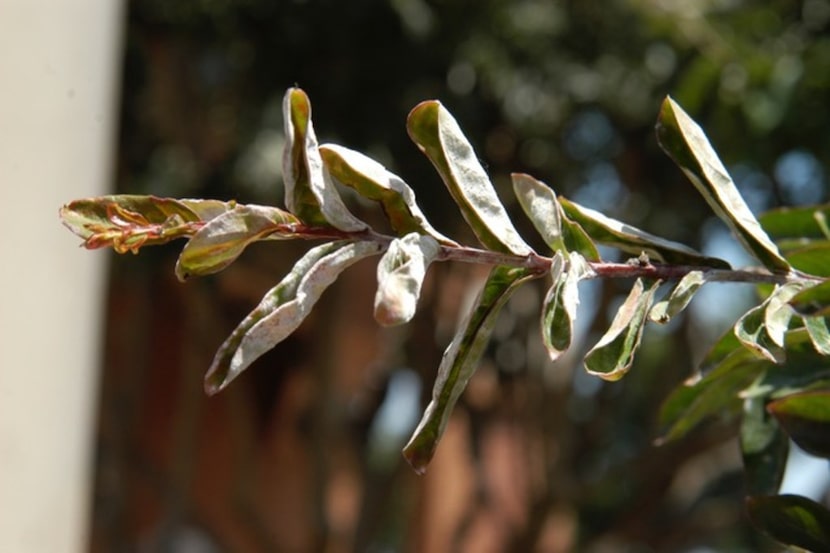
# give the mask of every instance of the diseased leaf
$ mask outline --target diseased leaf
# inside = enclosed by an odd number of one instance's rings
[[[528,255],[533,251],[518,234],[485,171],[479,162],[472,147],[452,115],[437,101],[427,101],[419,104],[410,113],[407,120],[407,128],[411,138],[430,160],[437,170],[460,209],[463,216],[483,245],[492,250],[519,255]]]
[[[806,316],[802,318],[804,326],[810,338],[812,344],[816,352],[822,355],[830,356],[830,331],[827,325],[827,318],[823,316]]]
[[[822,390],[788,395],[769,403],[767,408],[771,414],[775,416],[796,444],[810,454],[820,457],[830,459],[830,390]]]
[[[156,245],[195,234],[205,222],[234,207],[236,202],[221,202],[213,200],[180,200],[138,195],[109,195],[72,201],[61,208],[59,214],[64,225],[85,241],[84,246],[89,249],[112,246],[117,253],[137,253],[140,247],[147,245]]]
[[[598,242],[615,247],[637,256],[644,252],[654,261],[682,265],[701,266],[715,268],[731,268],[727,262],[716,258],[706,257],[685,245],[658,237],[632,226],[613,219],[596,211],[579,205],[560,196],[558,200],[565,214],[575,222],[579,224],[592,239]]]
[[[223,269],[235,260],[249,244],[268,237],[289,238],[294,237],[294,226],[300,222],[291,214],[274,207],[251,205],[239,205],[213,219],[196,232],[183,249],[176,264],[176,276],[182,281],[194,276],[200,276],[217,272]]]
[[[799,292],[790,299],[790,305],[799,313],[806,316],[826,316],[830,315],[830,281],[825,281]]]
[[[639,346],[647,314],[652,303],[654,294],[661,281],[653,282],[649,288],[645,289],[642,279],[637,279],[627,298],[618,311],[607,332],[585,356],[585,367],[589,373],[610,381],[619,380],[627,373],[633,362],[635,352]]]
[[[773,362],[777,362],[782,359],[783,353],[781,350],[769,335],[765,323],[765,314],[767,302],[764,303],[751,309],[740,318],[733,327],[735,335],[742,344],[750,351],[761,357]]]
[[[744,467],[744,473],[747,491],[752,495],[771,495],[777,493],[783,479],[789,451],[789,439],[773,417],[769,416],[765,410],[763,397],[755,397],[744,400],[744,415],[741,423],[740,436],[740,444]]]
[[[564,255],[574,250],[590,261],[599,261],[600,256],[593,242],[583,228],[565,215],[557,199],[555,192],[545,184],[528,175],[515,173],[511,175],[515,194],[527,216],[548,246],[554,251],[561,251]]]
[[[748,497],[746,501],[747,509],[751,521],[761,530],[772,538],[784,544],[797,547],[814,552],[823,552],[830,551],[830,511],[820,504],[802,496],[785,494],[786,495]]]
[[[679,166],[718,216],[729,226],[748,251],[770,270],[778,272],[788,272],[791,266],[780,254],[776,246],[767,235],[747,205],[701,128],[668,96],[662,105],[657,127],[658,141],[663,149]]]
[[[553,257],[550,271],[553,282],[544,300],[541,318],[541,325],[544,344],[552,361],[557,359],[569,349],[572,340],[573,323],[576,318],[577,307],[579,303],[578,288],[579,281],[594,275],[594,271],[581,255],[571,251],[567,263],[562,252],[557,252]]]
[[[767,334],[775,345],[782,348],[784,345],[785,334],[789,327],[790,321],[795,313],[788,301],[799,291],[805,287],[803,283],[794,282],[787,284],[776,286],[772,294],[765,300],[764,319],[764,324]]]
[[[418,474],[423,474],[432,457],[449,420],[452,410],[476,368],[494,327],[498,313],[513,291],[522,283],[536,275],[525,269],[497,266],[492,270],[472,309],[445,351],[436,377],[431,400],[425,410],[421,420],[403,451],[404,457]]]
[[[702,271],[691,271],[684,276],[674,287],[669,295],[669,297],[656,303],[649,313],[649,319],[655,322],[662,324],[668,323],[672,318],[686,308],[696,292],[705,282],[705,278]]]
[[[244,319],[224,342],[217,353],[205,378],[205,391],[211,395],[218,393],[255,360],[278,344],[296,330],[307,316],[326,288],[331,285],[343,270],[360,260],[379,253],[383,246],[372,242],[355,242],[339,241],[324,244],[311,249],[297,262],[289,274],[265,295],[259,305]]]
[[[430,236],[414,232],[392,242],[378,264],[377,273],[378,286],[374,304],[375,319],[381,324],[387,326],[402,324],[408,322],[415,314],[422,284],[429,265],[439,253],[440,247],[437,241]]]
[[[363,154],[338,145],[327,144],[320,146],[319,150],[327,171],[335,181],[354,189],[364,197],[379,202],[393,229],[401,236],[414,232],[429,235],[445,245],[457,245],[457,243],[443,235],[431,226],[417,204],[413,190],[399,177],[374,160]]]
[[[283,104],[283,112],[286,141],[283,156],[283,175],[285,187],[285,202],[288,209],[308,225],[332,226],[342,231],[353,232],[364,230],[369,227],[348,211],[333,184],[326,179],[316,137],[311,120],[311,104],[305,92],[298,88],[290,88],[286,93]]]

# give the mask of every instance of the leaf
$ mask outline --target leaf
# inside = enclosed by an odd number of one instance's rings
[[[764,408],[764,397],[747,398],[744,403],[744,413],[740,433],[740,444],[744,467],[745,480],[748,493],[752,495],[770,495],[778,492],[785,472],[789,449],[789,438],[782,430],[776,420],[767,414]]]
[[[374,309],[375,319],[381,324],[387,326],[402,324],[408,322],[415,314],[422,284],[429,264],[435,259],[441,249],[438,242],[430,236],[413,232],[402,238],[393,240],[378,264],[377,273],[378,286],[375,298]]]
[[[743,402],[738,395],[753,383],[764,370],[772,364],[758,358],[745,348],[737,348],[727,354],[704,376],[692,384],[685,384],[675,389],[666,400],[662,406],[659,419],[661,436],[657,441],[661,444],[680,439],[704,421],[716,417],[723,417],[738,411]]]
[[[770,402],[767,407],[768,411],[775,416],[796,444],[810,454],[820,457],[830,459],[830,390],[821,390],[802,393],[792,394]]]
[[[830,315],[830,281],[824,281],[798,293],[790,299],[790,305],[799,313],[806,316],[825,316]]]
[[[359,152],[334,144],[321,145],[319,150],[326,169],[332,178],[344,185],[354,189],[364,197],[379,202],[393,229],[401,236],[414,232],[429,235],[443,244],[454,246],[459,244],[440,233],[431,226],[417,204],[414,192],[401,178],[389,171],[381,164]]]
[[[781,360],[783,353],[767,332],[767,329],[764,324],[765,320],[765,314],[767,302],[764,303],[751,309],[740,318],[735,324],[733,328],[735,335],[746,348],[758,356],[769,360],[774,363]]]
[[[600,256],[592,240],[581,226],[573,221],[565,215],[554,191],[545,184],[526,174],[515,173],[511,175],[515,194],[527,216],[548,246],[554,251],[561,251],[564,255],[571,251],[578,252],[587,259],[593,261],[600,261]]]
[[[830,232],[827,227],[830,220],[830,204],[824,204],[800,207],[784,207],[771,210],[759,215],[759,222],[771,238],[777,241],[784,239],[792,239],[802,241],[813,239],[830,239]]]
[[[652,260],[671,264],[699,266],[730,269],[728,262],[715,258],[707,257],[682,244],[661,238],[622,222],[613,219],[601,213],[579,205],[562,197],[558,197],[559,202],[565,214],[581,226],[592,239],[598,242],[609,245],[638,256],[644,251]]]
[[[760,530],[781,543],[802,548],[808,551],[819,552],[830,551],[830,511],[820,504],[802,496],[785,494],[786,495],[747,497],[746,503],[749,518]]]
[[[529,270],[496,265],[492,270],[472,309],[444,353],[432,392],[432,398],[411,438],[403,450],[404,457],[418,474],[424,474],[449,420],[453,408],[475,370],[492,333],[498,313],[513,291],[522,283],[536,275]]]
[[[652,302],[654,294],[661,281],[655,281],[646,291],[642,279],[637,279],[627,298],[618,311],[607,332],[586,355],[585,360],[586,371],[609,381],[615,381],[623,377],[630,368],[633,362],[635,352],[639,346],[647,314]]]
[[[517,255],[529,255],[533,251],[518,234],[485,171],[479,162],[472,147],[452,115],[437,101],[426,101],[416,106],[410,113],[407,120],[407,127],[410,137],[425,154],[436,168],[467,222],[483,245],[489,249]]]
[[[213,200],[179,200],[139,195],[109,195],[72,201],[61,208],[59,214],[63,224],[82,239],[87,250],[111,246],[118,253],[137,252],[141,246],[162,244],[175,239],[189,236],[197,232],[205,222],[234,207],[236,202],[221,202]]]
[[[205,391],[212,396],[224,388],[255,360],[293,333],[307,316],[326,288],[334,282],[341,272],[359,260],[379,253],[383,246],[372,242],[355,242],[339,241],[324,244],[311,249],[301,258],[279,284],[266,293],[260,303],[236,328],[220,347],[205,378]]]
[[[830,331],[827,325],[827,318],[823,316],[806,316],[801,319],[808,334],[815,351],[820,354],[826,356],[830,356]]]
[[[791,247],[786,254],[787,261],[796,269],[804,273],[821,277],[830,277],[830,241],[824,240],[820,241],[812,241],[800,244],[796,247]]]
[[[657,302],[649,313],[649,319],[655,322],[662,324],[668,323],[673,317],[685,309],[698,289],[705,283],[705,278],[702,271],[691,271],[684,276],[673,288],[667,299]]]
[[[544,344],[552,361],[557,359],[569,349],[572,340],[573,323],[576,318],[577,307],[579,303],[578,288],[578,281],[594,276],[594,271],[581,255],[575,252],[571,252],[567,264],[562,252],[557,252],[553,257],[550,271],[553,282],[545,297],[542,310],[541,323]]]
[[[326,179],[316,137],[311,120],[311,106],[308,96],[300,88],[290,88],[286,93],[283,104],[283,112],[286,141],[283,156],[283,175],[285,186],[285,201],[287,208],[305,223],[311,225],[332,226],[345,232],[358,232],[369,227],[347,210],[333,183]]]
[[[198,231],[183,248],[176,265],[176,276],[182,281],[194,276],[199,276],[214,273],[223,269],[235,260],[250,243],[278,234],[280,239],[294,237],[294,226],[300,222],[291,214],[274,207],[251,205],[238,205],[232,209],[211,220]]]
[[[677,103],[668,96],[662,105],[657,127],[657,137],[661,147],[679,166],[718,216],[729,226],[747,250],[769,269],[776,272],[788,272],[791,266],[780,254],[776,246],[767,235],[749,208],[702,130]]]
[[[799,291],[804,288],[804,284],[800,282],[794,282],[776,286],[772,294],[765,300],[764,319],[764,324],[767,334],[775,345],[779,347],[784,347],[784,342],[785,334],[789,327],[791,319],[795,313],[788,302]]]

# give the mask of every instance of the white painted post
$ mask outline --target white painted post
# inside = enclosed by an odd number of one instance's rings
[[[74,198],[106,193],[111,176],[121,44],[122,0],[0,0],[0,551],[19,553],[79,552],[87,549],[94,421],[106,252],[86,252],[78,247],[79,241],[60,225],[57,214],[59,206]]]

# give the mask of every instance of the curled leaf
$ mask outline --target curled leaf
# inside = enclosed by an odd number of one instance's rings
[[[286,93],[283,104],[283,112],[286,140],[283,156],[283,176],[285,183],[285,202],[288,210],[295,214],[306,224],[329,226],[348,232],[356,232],[367,229],[367,225],[348,211],[333,184],[326,179],[316,137],[311,120],[311,106],[308,96],[300,88],[290,88]]]
[[[740,318],[735,324],[733,328],[735,335],[746,348],[758,356],[766,359],[774,363],[778,361],[782,358],[783,353],[768,333],[764,322],[766,303],[751,309]]]
[[[307,316],[326,288],[334,282],[341,272],[359,260],[380,253],[382,246],[371,242],[350,242],[341,241],[327,243],[311,249],[298,261],[288,275],[265,295],[258,306],[244,319],[224,342],[217,353],[205,378],[205,391],[212,395],[222,390],[256,359],[293,333]]]
[[[691,271],[684,276],[674,287],[670,293],[668,298],[657,302],[649,312],[649,319],[655,322],[662,324],[668,323],[672,318],[686,308],[696,292],[705,282],[705,278],[702,271]]]
[[[824,281],[798,293],[790,299],[790,303],[797,312],[806,316],[826,316],[830,315],[830,281]]]
[[[553,282],[544,300],[541,318],[541,325],[544,344],[552,361],[557,359],[569,349],[572,340],[573,323],[576,318],[577,307],[579,303],[578,288],[579,281],[594,275],[594,271],[581,255],[571,251],[567,263],[561,252],[557,252],[552,259],[550,272]]]
[[[544,183],[528,175],[515,173],[511,175],[515,194],[527,216],[548,246],[554,251],[561,251],[564,255],[571,251],[578,252],[587,259],[593,261],[599,261],[599,254],[591,238],[579,224],[571,220],[563,211],[554,191]]]
[[[415,107],[410,113],[407,120],[407,128],[411,138],[430,160],[438,171],[465,219],[483,245],[492,250],[519,255],[528,255],[533,251],[518,234],[485,171],[479,162],[472,147],[452,115],[437,101],[425,101]]]
[[[289,213],[274,207],[251,205],[238,205],[216,217],[203,226],[190,240],[183,249],[176,264],[176,276],[183,281],[193,276],[199,276],[214,273],[223,269],[235,260],[250,243],[277,235],[281,238],[292,237],[294,226],[300,222]]]
[[[815,351],[821,355],[830,356],[830,331],[827,325],[827,318],[823,316],[806,316],[802,318],[804,326],[807,332]]]
[[[784,544],[795,546],[807,551],[818,552],[830,551],[830,511],[822,505],[802,496],[786,494],[782,495],[747,497],[746,504],[749,517],[757,527],[774,539]]]
[[[663,102],[657,126],[657,135],[660,145],[683,171],[714,211],[732,230],[747,250],[772,271],[788,272],[791,266],[781,255],[749,208],[702,130],[686,112],[668,96]]]
[[[378,264],[377,273],[378,285],[374,305],[375,319],[383,325],[388,326],[406,323],[414,316],[423,281],[428,267],[440,251],[439,243],[430,236],[414,232],[392,242]]]
[[[139,195],[109,195],[72,201],[61,208],[59,214],[64,225],[84,240],[84,246],[89,249],[112,247],[117,253],[137,253],[140,247],[147,245],[156,245],[195,234],[205,222],[236,206],[235,202],[223,202],[212,200],[180,200]]]
[[[809,453],[816,456],[830,459],[830,390],[821,390],[792,394],[768,403],[767,409],[781,424],[796,444]]]
[[[513,291],[522,283],[536,275],[527,270],[496,265],[492,270],[475,304],[444,353],[433,388],[431,401],[426,408],[421,420],[403,451],[404,457],[418,474],[423,474],[432,457],[449,420],[453,408],[474,372],[492,333],[498,313]]]
[[[581,226],[590,237],[598,242],[615,247],[634,255],[639,255],[645,252],[651,260],[668,263],[683,265],[702,266],[716,268],[731,268],[726,261],[705,256],[683,244],[659,237],[580,205],[560,196],[559,202],[565,214]]]
[[[746,488],[751,495],[777,494],[783,479],[789,451],[789,439],[775,419],[768,414],[764,408],[765,397],[753,397],[744,400],[744,411],[740,429],[740,445],[743,462]]]
[[[457,243],[443,235],[433,228],[417,204],[414,192],[406,182],[379,163],[359,152],[333,144],[326,144],[318,148],[329,175],[338,182],[355,190],[364,197],[379,202],[393,229],[401,236],[414,232],[430,235],[439,242],[449,245],[457,245]]]
[[[656,281],[646,290],[642,280],[637,278],[628,296],[618,311],[607,332],[603,335],[595,346],[585,356],[585,367],[588,372],[609,381],[616,381],[623,377],[629,370],[634,360],[634,355],[640,344],[643,329],[648,311],[652,303],[654,294],[661,281]]]

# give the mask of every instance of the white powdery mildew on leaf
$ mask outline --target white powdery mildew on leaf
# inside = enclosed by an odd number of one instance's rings
[[[393,241],[379,263],[377,270],[378,289],[375,296],[374,309],[375,318],[381,325],[390,326],[406,323],[414,316],[423,281],[428,267],[441,250],[438,242],[430,236],[412,233],[404,237]]]

